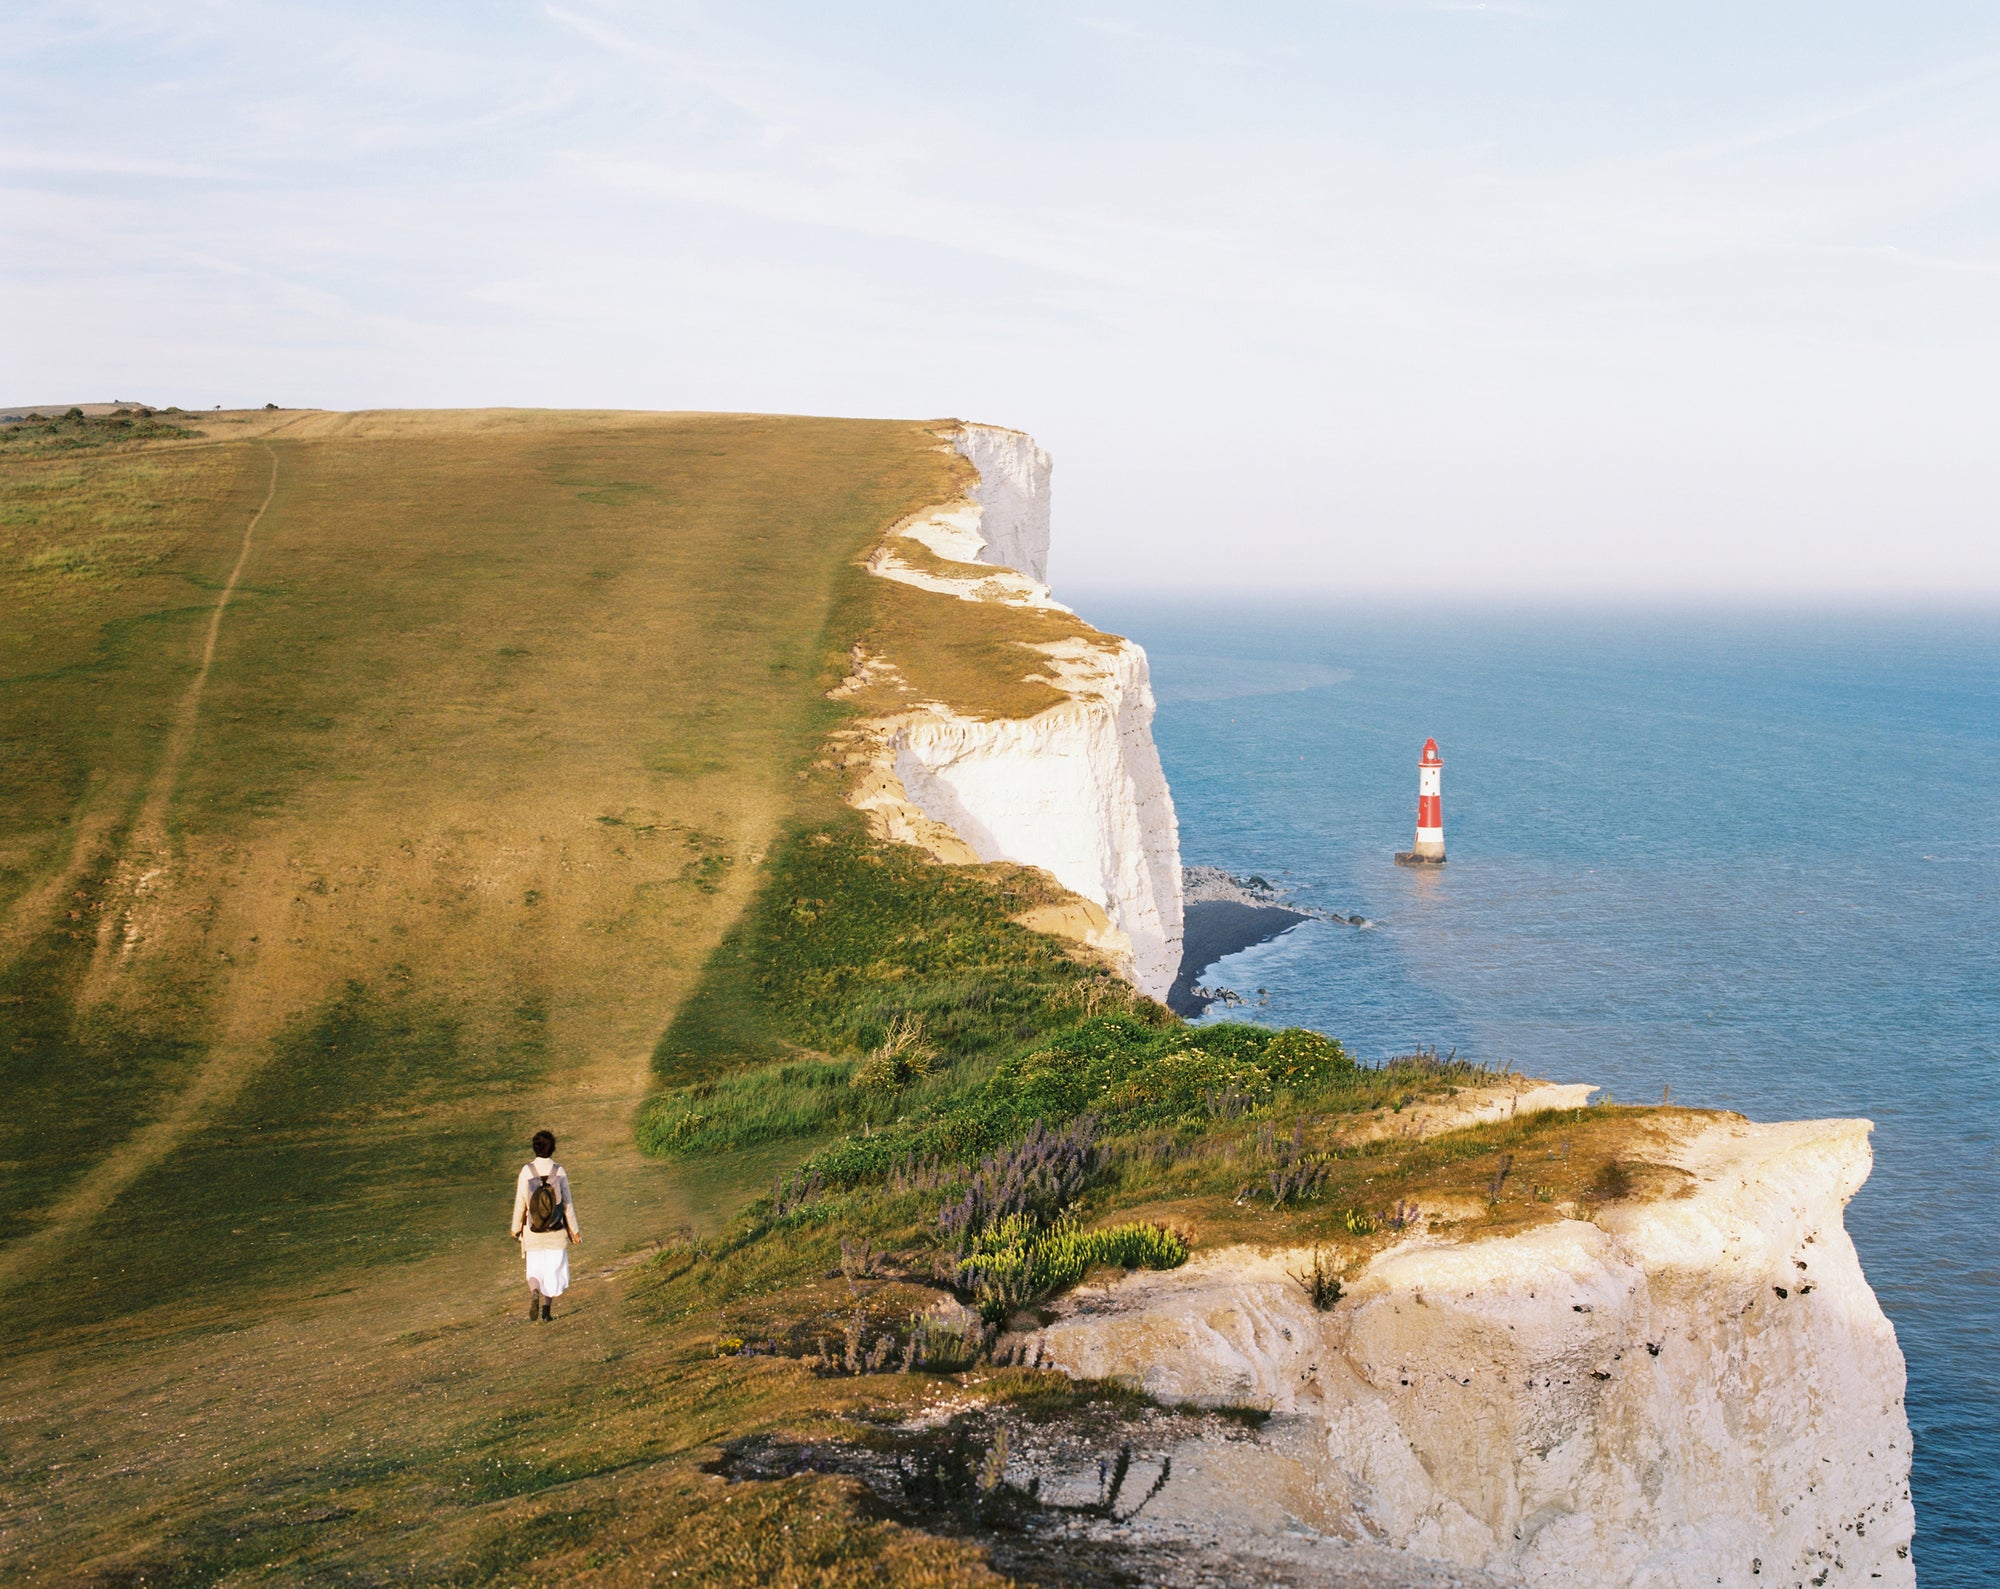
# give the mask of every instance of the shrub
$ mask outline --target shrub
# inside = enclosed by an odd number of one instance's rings
[[[1103,1264],[1129,1268],[1167,1269],[1178,1267],[1188,1256],[1187,1240],[1163,1225],[1136,1221],[1096,1230],[1081,1230],[1069,1214],[1043,1229],[1029,1215],[1009,1215],[975,1235],[957,1266],[958,1281],[971,1290],[982,1315],[996,1324],[1021,1307],[1074,1286],[1093,1267]]]
[[[923,1039],[922,1017],[906,1012],[897,1012],[889,1021],[883,1042],[854,1068],[850,1080],[853,1087],[892,1092],[931,1074],[934,1055]]]
[[[1012,1214],[973,1234],[953,1273],[958,1284],[972,1294],[982,1316],[996,1324],[1040,1294],[1035,1287],[1033,1249],[1042,1233],[1031,1217]]]
[[[943,1373],[957,1372],[975,1363],[988,1345],[987,1331],[965,1319],[949,1319],[933,1311],[913,1315],[909,1333],[899,1366],[899,1372],[908,1372],[914,1368],[924,1368]]]
[[[941,1207],[938,1220],[945,1235],[956,1238],[962,1254],[973,1237],[999,1221],[1019,1215],[1039,1224],[1052,1220],[1082,1192],[1102,1162],[1095,1118],[1085,1115],[1060,1132],[1051,1130],[1037,1120],[1021,1141],[984,1159],[960,1200]]]
[[[1397,1202],[1382,1210],[1377,1220],[1369,1222],[1371,1229],[1378,1227],[1399,1232],[1417,1226],[1423,1218],[1421,1207],[1417,1202],[1400,1198]],[[1352,1218],[1350,1214],[1350,1228],[1352,1228]]]
[[[1304,1121],[1296,1122],[1289,1140],[1280,1140],[1273,1125],[1267,1121],[1258,1128],[1258,1158],[1269,1161],[1265,1189],[1274,1207],[1315,1199],[1320,1195],[1328,1174],[1328,1166],[1325,1160],[1306,1152]],[[1239,1193],[1239,1200],[1257,1195],[1260,1189],[1246,1185]]]
[[[1290,1277],[1305,1291],[1313,1307],[1318,1311],[1330,1311],[1344,1295],[1344,1287],[1337,1275],[1328,1265],[1322,1250],[1316,1246],[1313,1250],[1310,1268],[1304,1271],[1290,1273]]]

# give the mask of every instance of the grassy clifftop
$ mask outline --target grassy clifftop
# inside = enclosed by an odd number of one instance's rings
[[[829,699],[855,651],[893,658],[911,689],[973,712],[1016,716],[1047,703],[1017,644],[1076,631],[1066,614],[999,612],[864,575],[860,564],[892,524],[965,488],[968,469],[926,424],[701,415],[267,412],[28,426],[0,440],[0,1055],[6,1390],[0,1394],[0,1539],[24,1579],[130,1585],[270,1582],[988,1584],[1009,1493],[964,1430],[1064,1418],[1111,1431],[1138,1408],[1129,1392],[979,1363],[996,1328],[1098,1264],[1173,1264],[1192,1242],[1323,1241],[1350,1262],[1390,1238],[1406,1197],[1453,1200],[1468,1226],[1501,1231],[1646,1184],[1635,1118],[1606,1111],[1417,1140],[1394,1129],[1410,1102],[1492,1078],[1429,1056],[1369,1070],[1318,1034],[1185,1025],[1022,919],[1059,897],[1046,876],[1006,866],[942,868],[872,838],[845,805],[825,736],[895,693]],[[560,1320],[526,1326],[505,1213],[527,1133],[556,1128],[587,1232]],[[889,1499],[809,1459],[815,1446],[929,1475]],[[1019,1581],[1124,1582],[1101,1552],[1008,1567]]]

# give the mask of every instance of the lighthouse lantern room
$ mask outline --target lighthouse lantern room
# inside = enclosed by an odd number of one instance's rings
[[[1395,859],[1401,865],[1442,865],[1446,859],[1442,819],[1441,778],[1443,763],[1435,738],[1426,738],[1418,764],[1419,782],[1418,813],[1414,847],[1411,851],[1397,853]]]

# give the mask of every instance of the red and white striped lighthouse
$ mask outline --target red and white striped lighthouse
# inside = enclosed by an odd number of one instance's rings
[[[1419,780],[1418,812],[1414,849],[1398,853],[1395,858],[1400,864],[1429,865],[1443,864],[1446,859],[1442,818],[1441,781],[1443,763],[1435,738],[1426,738],[1418,764]]]

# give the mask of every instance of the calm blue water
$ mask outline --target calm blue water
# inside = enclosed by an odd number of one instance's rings
[[[1320,1027],[1371,1058],[1429,1043],[1545,1076],[1598,1082],[1621,1098],[1728,1107],[1759,1119],[1859,1114],[1877,1121],[1875,1173],[1849,1210],[1849,1226],[1909,1361],[1920,1581],[1930,1589],[2000,1580],[2000,616],[1888,618],[1540,614],[1228,607],[1094,595],[1079,603],[1092,619],[1147,646],[1161,705],[1156,732],[1179,812],[1184,858],[1283,880],[1302,901],[1372,918],[1370,931],[1316,923],[1225,961],[1205,979],[1269,999],[1250,1018]],[[1442,746],[1449,866],[1435,873],[1396,868],[1390,854],[1412,840],[1417,754],[1428,733]]]

